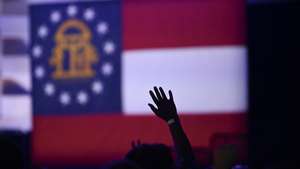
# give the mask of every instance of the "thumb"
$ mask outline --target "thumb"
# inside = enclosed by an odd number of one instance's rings
[[[159,109],[155,108],[155,106],[149,103],[148,104],[148,105],[152,111],[156,114],[157,114],[158,110]]]
[[[159,117],[159,113],[157,108],[154,106],[152,106],[154,105],[149,103],[148,105],[155,115]]]
[[[152,104],[148,104],[149,106],[156,116],[164,120],[166,119],[161,115],[161,114],[158,109],[153,106]]]

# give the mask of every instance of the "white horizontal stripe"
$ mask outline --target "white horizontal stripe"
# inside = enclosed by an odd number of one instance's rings
[[[247,49],[243,46],[226,46],[224,47],[197,47],[165,49],[135,50],[125,51],[122,62],[123,62],[122,73],[122,85],[123,109],[126,114],[137,114],[150,112],[147,103],[152,102],[148,92],[155,85],[161,86],[165,89],[172,89],[179,112],[200,113],[244,112],[247,108]]]
[[[4,16],[0,16],[0,35],[3,39],[6,38],[13,38],[22,39],[25,43],[26,45],[29,41],[29,20],[28,16],[9,15],[2,15]],[[6,24],[1,24],[4,23]]]
[[[8,129],[19,130],[24,132],[28,132],[31,130],[32,126],[32,118],[31,101],[31,97],[29,96],[17,96],[19,95],[11,96],[3,96],[2,94],[2,98],[0,100],[1,107],[0,122],[0,130]]]
[[[22,56],[18,57],[17,56],[15,57],[3,57],[1,61],[2,66],[1,69],[1,78],[7,80],[12,80],[16,82],[23,87],[28,91],[32,90],[31,89],[31,78],[30,71],[31,73],[30,66],[30,58],[26,56]]]

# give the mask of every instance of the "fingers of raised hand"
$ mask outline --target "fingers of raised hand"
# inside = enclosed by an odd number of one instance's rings
[[[158,109],[156,108],[155,107],[155,106],[149,103],[148,104],[148,105],[152,111],[156,114],[158,113]]]
[[[163,100],[167,100],[167,96],[166,95],[162,87],[159,87],[159,90],[155,85],[154,90],[154,92],[151,90],[149,92],[152,98],[155,103],[156,104],[157,104],[161,101]],[[169,92],[169,98],[168,100],[173,101],[173,96],[171,90],[167,91]],[[155,94],[153,93],[155,92]]]
[[[159,101],[163,99],[157,87],[155,85],[154,89],[156,96]]]
[[[151,97],[155,104],[159,104],[157,103],[159,102],[157,98],[153,92],[153,91],[150,90],[149,92]]]
[[[159,87],[159,90],[161,94],[162,98],[163,99],[167,99],[166,95],[163,89],[161,88],[163,87]]]
[[[170,89],[169,91],[169,100],[173,101],[173,95]]]

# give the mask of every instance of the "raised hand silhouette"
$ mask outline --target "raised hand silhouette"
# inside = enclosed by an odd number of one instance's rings
[[[181,124],[173,98],[172,92],[169,89],[169,100],[167,97],[164,91],[160,86],[159,89],[155,86],[154,88],[154,92],[151,90],[149,91],[150,95],[156,106],[156,107],[152,104],[148,104],[151,109],[154,113],[157,116],[167,122],[174,144],[176,151],[177,156],[179,163],[179,169],[199,169],[198,165],[196,163],[195,157],[190,143],[181,125]]]
[[[161,86],[160,88],[159,86],[159,90],[155,85],[154,89],[154,93],[151,89],[149,92],[152,99],[156,106],[156,107],[152,104],[149,103],[148,105],[155,114],[157,116],[168,123],[177,121],[178,120],[178,116],[172,93],[170,89],[169,92],[169,100]]]

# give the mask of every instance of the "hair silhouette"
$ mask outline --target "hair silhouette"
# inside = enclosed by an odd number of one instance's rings
[[[104,169],[141,169],[138,165],[131,161],[125,159],[121,160],[113,161],[105,166],[104,165]]]
[[[140,167],[144,169],[173,169],[174,167],[174,160],[173,160],[170,148],[163,144],[140,144],[136,146],[135,146],[126,154],[125,158],[134,162]]]

